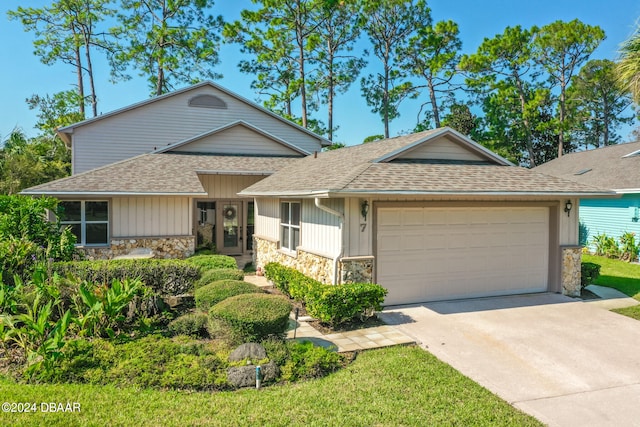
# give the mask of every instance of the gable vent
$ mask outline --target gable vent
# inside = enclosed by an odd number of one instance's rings
[[[202,95],[198,95],[190,99],[188,103],[190,107],[210,108],[221,109],[226,109],[227,107],[226,103],[221,99],[213,95],[204,94]]]

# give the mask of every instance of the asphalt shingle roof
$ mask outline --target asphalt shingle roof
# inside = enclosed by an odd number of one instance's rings
[[[525,168],[487,163],[483,164],[434,162],[374,162],[379,158],[435,134],[435,130],[319,153],[317,157],[309,156],[293,163],[271,176],[243,190],[241,194],[249,196],[272,195],[304,195],[326,193],[455,193],[484,194],[489,193],[546,194],[609,193],[604,189],[534,172]]]
[[[585,184],[604,188],[620,190],[629,189],[640,189],[640,154],[626,157],[629,154],[640,151],[640,142],[629,143],[609,146],[602,148],[567,154],[535,168],[534,171],[563,178]]]
[[[26,194],[65,194],[70,193],[89,194],[207,194],[198,178],[197,172],[206,173],[261,175],[271,174],[299,158],[275,157],[225,156],[194,154],[181,154],[164,153],[160,154],[145,154],[100,168],[33,187],[22,192]]]

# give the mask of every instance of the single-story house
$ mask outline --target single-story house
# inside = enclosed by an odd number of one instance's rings
[[[107,258],[147,248],[160,257],[191,255],[197,246],[214,245],[220,253],[253,255],[257,268],[276,260],[326,283],[376,282],[390,290],[385,304],[392,304],[547,291],[574,294],[579,292],[581,249],[578,245],[578,198],[611,196],[613,192],[520,168],[450,128],[443,128],[325,152],[320,151],[331,142],[279,117],[213,83],[206,82],[60,129],[61,134],[73,147],[73,176],[24,190],[24,194],[60,197],[65,208],[63,223],[72,226],[80,245],[90,256]]]
[[[587,196],[580,198],[580,218],[582,233],[581,244],[593,247],[592,242],[593,237],[603,233],[617,239],[626,232],[633,232],[640,237],[640,142],[628,143],[608,146],[591,150],[567,154],[537,167],[535,171],[588,185],[610,189],[619,194],[620,198],[591,198]]]

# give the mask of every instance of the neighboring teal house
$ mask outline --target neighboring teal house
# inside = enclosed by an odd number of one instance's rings
[[[621,198],[607,199],[597,199],[585,198],[580,200],[581,244],[588,245],[593,248],[591,242],[593,237],[598,234],[604,233],[617,239],[622,234],[626,232],[634,232],[640,240],[640,142],[636,142],[609,146],[597,149],[567,154],[561,157],[535,168],[537,172],[573,180],[583,184],[611,189],[620,194]]]

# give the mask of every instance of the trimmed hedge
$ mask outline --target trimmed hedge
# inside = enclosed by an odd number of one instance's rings
[[[208,311],[213,306],[226,299],[237,295],[262,292],[259,287],[247,282],[235,280],[220,280],[196,289],[194,293],[196,308],[204,311]]]
[[[194,281],[198,279],[200,275],[198,268],[194,265],[183,260],[161,259],[122,259],[120,260],[77,261],[53,263],[53,271],[63,276],[71,275],[97,284],[102,283],[109,283],[114,279],[122,280],[139,278],[148,287],[160,295],[179,295],[190,292]]]
[[[273,335],[283,335],[288,326],[289,316],[293,305],[278,295],[261,294],[244,294],[228,298],[212,307],[209,313],[211,317],[228,325],[239,339],[245,342],[256,342]]]
[[[588,262],[583,262],[581,265],[581,289],[589,285],[594,283],[600,275],[600,270],[601,266],[597,264]]]
[[[216,281],[223,280],[237,280],[242,281],[244,278],[244,271],[237,269],[214,269],[203,272],[200,278],[195,282],[194,287],[196,289],[209,284]]]
[[[172,336],[181,335],[186,335],[199,338],[206,338],[210,336],[207,329],[208,315],[204,313],[197,313],[189,313],[181,316],[175,319],[168,324],[168,329]]]
[[[234,258],[229,256],[223,255],[195,255],[184,260],[191,264],[197,266],[200,270],[202,272],[213,269],[238,269],[237,263]]]
[[[367,283],[352,283],[337,285],[326,285],[308,277],[296,270],[276,263],[270,263],[265,266],[265,276],[274,283],[276,287],[298,301],[304,302],[308,313],[313,317],[325,323],[335,325],[358,319],[362,321],[374,315],[376,311],[381,310],[384,299],[388,291],[379,285]]]

